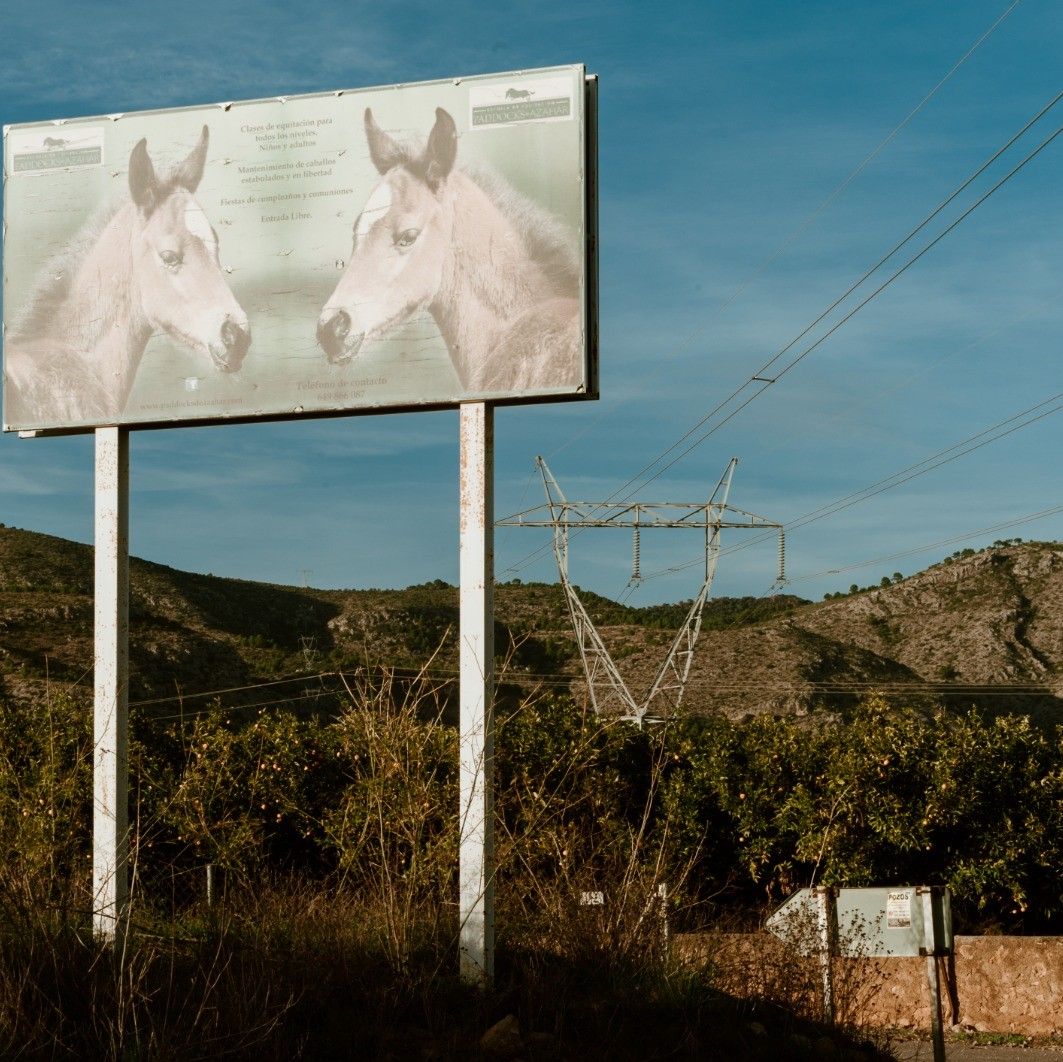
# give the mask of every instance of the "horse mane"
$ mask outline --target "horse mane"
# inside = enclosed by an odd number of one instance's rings
[[[57,314],[69,296],[73,279],[82,260],[91,249],[114,216],[129,202],[129,198],[122,198],[101,208],[85,222],[69,243],[44,265],[25,309],[17,316],[12,329],[13,338],[32,340],[46,334],[57,318]],[[159,181],[156,210],[179,185],[172,177]]]
[[[122,200],[103,208],[88,220],[65,247],[46,262],[39,274],[28,303],[17,316],[12,328],[12,339],[35,340],[49,333],[58,318],[58,314],[70,294],[73,279],[82,260],[94,245],[107,225],[126,203]]]
[[[529,257],[541,267],[549,282],[559,296],[570,297],[579,287],[581,277],[580,258],[574,234],[546,209],[515,188],[495,171],[479,166],[462,165],[459,169],[474,182],[515,226]]]
[[[546,209],[515,188],[495,170],[480,164],[463,163],[456,169],[471,179],[515,226],[530,259],[539,265],[558,295],[568,297],[579,288],[581,277],[580,258],[573,234]],[[399,164],[421,180],[426,176],[423,148],[416,140],[395,143],[400,155]]]

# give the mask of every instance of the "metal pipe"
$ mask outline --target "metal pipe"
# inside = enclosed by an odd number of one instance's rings
[[[494,733],[493,702],[494,663],[493,468],[493,408],[485,403],[465,403],[460,406],[460,581],[459,604],[460,641],[459,774],[459,971],[463,981],[481,986],[490,985],[494,971],[494,860],[493,809]]]
[[[93,930],[98,938],[113,943],[123,930],[128,899],[128,478],[129,450],[127,428],[107,427],[95,430],[95,529],[93,817],[92,879],[93,883]]]

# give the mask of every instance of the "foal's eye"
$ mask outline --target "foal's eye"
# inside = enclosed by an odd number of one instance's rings
[[[168,268],[175,269],[180,266],[183,260],[183,256],[178,252],[167,250],[161,251],[159,257]]]
[[[420,229],[411,228],[404,231],[397,236],[394,241],[396,247],[403,249],[409,248],[417,239],[420,233]]]

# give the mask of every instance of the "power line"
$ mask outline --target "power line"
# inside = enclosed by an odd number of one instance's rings
[[[163,697],[129,702],[129,707],[141,707],[187,700],[255,690],[303,681],[309,681],[327,676],[333,673],[326,672],[317,675],[299,674],[279,679],[241,686],[229,687],[221,689],[196,693],[187,693],[183,692]]]
[[[663,357],[670,360],[686,349],[725,311],[810,227],[816,222],[870,164],[904,129],[1022,1],[1013,0],[1010,4],[953,65],[937,83],[822,202],[819,206],[792,230],[767,258],[761,262],[715,310],[708,319],[694,329]],[[575,433],[551,454],[551,459],[595,427],[603,419],[616,411],[616,407],[600,414],[581,430]]]
[[[298,703],[308,700],[319,700],[323,698],[341,696],[342,690],[309,690],[300,694],[268,701],[234,705],[207,706],[165,716],[154,716],[152,721],[157,722],[181,721],[200,717],[206,715],[238,711],[261,710],[266,708]]]
[[[1006,418],[956,443],[869,485],[824,505],[783,524],[788,533],[820,520],[910,481],[1013,433],[1063,409],[1063,391],[1045,400]],[[720,555],[727,555],[748,548],[766,540],[770,536],[760,535],[722,550]],[[693,561],[646,574],[644,581],[686,570],[699,562]]]
[[[716,693],[872,693],[911,693],[983,696],[998,695],[1043,697],[1053,695],[1048,687],[1034,683],[935,681],[917,679],[885,681],[831,680],[799,682],[707,682],[694,679],[688,684],[691,692],[701,689],[711,690]],[[346,690],[312,690],[274,701],[239,705],[206,706],[180,714],[154,717],[154,722],[176,722],[195,719],[203,716],[300,704],[329,697],[344,697]],[[508,681],[532,682],[537,687],[564,689],[585,683],[585,677],[578,674],[569,675],[522,672],[514,674]],[[442,685],[451,685],[459,681],[458,669],[434,668],[418,672],[419,676],[434,679]],[[381,664],[379,670],[393,670],[392,666]],[[345,673],[336,671],[335,676],[342,678]]]
[[[130,702],[132,707],[220,697],[226,694],[272,688],[297,681],[310,682],[335,678],[344,682],[344,688],[319,688],[267,701],[256,701],[235,705],[211,705],[182,711],[178,714],[152,717],[153,722],[183,721],[211,714],[255,710],[343,696],[348,690],[346,678],[375,672],[403,680],[429,679],[452,685],[461,675],[457,668],[422,667],[381,662],[352,672],[340,670],[301,675],[283,679]],[[854,682],[812,682],[796,685],[749,683],[712,684],[712,688],[720,692],[769,691],[798,692],[813,689],[832,692],[896,689],[907,693],[924,686],[934,692],[950,691],[972,693],[1007,691],[1011,693],[1042,696],[1050,692],[1035,683],[985,683],[913,682],[893,683]],[[797,582],[922,552],[928,549],[1019,525],[1063,511],[1062,505],[1053,508],[881,558],[798,578]],[[564,688],[583,681],[577,674],[571,676],[515,670],[511,676],[499,675],[499,682],[533,681],[536,685]],[[734,629],[736,622],[723,629]]]
[[[919,464],[876,484],[860,493],[859,497],[847,497],[818,515],[809,515],[786,527],[789,531],[828,516],[890,489],[908,482],[913,479],[984,447],[1063,409],[1063,403],[1058,403],[1063,396],[1063,391],[1051,398],[952,447]],[[998,429],[1005,425],[1012,425],[964,449],[956,449],[966,443]],[[1058,402],[1055,406],[1046,410],[1041,408],[1051,402]],[[1015,424],[1010,423],[1023,417],[1029,418]]]
[[[1063,512],[1063,504],[1000,523],[899,552],[856,563],[790,579],[788,583],[802,582],[828,575],[837,574],[922,553],[934,548],[969,540],[974,537],[1008,529],[1048,517]]]
[[[721,308],[726,309],[745,289],[754,280],[784,252],[793,240],[818,219],[883,150],[889,145],[978,48],[996,29],[1018,4],[1021,0],[1014,0],[991,25],[923,98],[904,118],[859,164],[807,219],[794,230],[765,263],[740,286]],[[704,332],[708,323],[692,333],[666,357],[671,357],[687,347],[692,340]]]
[[[640,489],[675,465],[808,356],[962,223],[972,213],[1039,154],[1063,132],[1062,124],[942,231],[817,339],[789,361],[770,378],[762,376],[787,352],[916,234],[1039,118],[1063,98],[1062,91],[1032,120],[958,189],[869,270],[810,325],[776,353],[752,376],[728,397],[702,418],[678,440],[656,457],[618,490],[618,494],[639,480],[660,461],[679,446],[751,384],[758,382],[764,384],[722,420],[700,436],[675,458],[657,470],[640,484]]]
[[[910,682],[905,681],[881,682],[870,681],[864,682],[830,681],[799,683],[745,683],[691,682],[691,691],[700,689],[724,693],[865,693],[912,693],[958,695],[999,695],[1044,697],[1053,695],[1049,687],[1029,684],[940,682],[915,680]]]
[[[924,363],[920,369],[893,385],[871,394],[859,401],[847,403],[843,408],[816,423],[821,432],[825,426],[844,419],[851,419],[854,413],[872,404],[881,403],[883,399],[907,388],[942,364],[978,348],[990,339],[1006,330],[1023,322],[1063,299],[1062,289],[1048,299],[1035,303],[1016,318],[994,325],[967,342]],[[773,446],[764,448],[767,453],[787,445],[786,441],[780,441]]]
[[[1063,512],[1063,504],[983,528],[973,529],[950,537],[909,549],[840,567],[832,568],[817,573],[787,579],[787,585],[870,566],[922,553],[935,548],[969,540],[975,537],[1019,526]],[[685,570],[693,565],[689,563],[645,576],[648,579]],[[732,548],[732,552],[743,548],[746,544]],[[760,598],[768,597],[767,593]]]
[[[336,678],[342,681],[351,675],[364,675],[370,672],[385,673],[400,680],[430,678],[449,683],[457,680],[461,673],[457,668],[427,667],[380,662],[368,668],[359,668],[353,673],[342,670],[330,671],[278,681],[272,681],[135,702],[130,705],[151,705],[186,699],[216,698],[227,693],[274,687],[282,683],[300,680],[307,682]],[[1063,512],[1063,504],[898,552],[788,580],[792,584],[922,553],[934,548],[969,540],[974,537],[1009,529]],[[301,694],[263,702],[195,709],[175,715],[154,717],[155,721],[172,721],[194,717],[214,711],[256,710],[277,705],[344,695],[345,689],[304,690]],[[514,671],[511,678],[504,674],[499,676],[499,681],[535,681],[540,684],[567,686],[582,679],[577,675],[568,676],[528,671]],[[994,683],[982,684],[935,682],[923,684],[939,689],[951,686],[964,689],[1007,690],[1028,689],[1043,695],[1044,687],[1028,683]],[[724,687],[714,683],[714,687],[722,689],[769,689],[763,684],[734,683]],[[878,689],[884,687],[882,682],[855,683],[843,683],[848,688],[868,686]],[[907,681],[899,684],[907,690],[921,683]],[[806,686],[839,686],[839,683],[810,683]],[[736,620],[722,629],[730,630],[738,627]]]
[[[814,351],[954,230],[980,206],[1038,155],[1063,132],[1063,125],[1056,129],[935,237],[819,337],[791,359],[771,377],[764,376],[776,363],[929,223],[1063,98],[1062,90],[900,241],[896,244],[809,325],[770,358],[761,368],[701,418],[676,441],[655,457],[610,495],[607,501],[611,501],[633,487],[621,500],[627,500],[680,461],[731,420]],[[702,433],[673,459],[660,467],[655,467],[748,388],[758,383],[762,385],[723,418]],[[510,573],[519,571],[545,553],[549,546],[544,546],[506,568]]]

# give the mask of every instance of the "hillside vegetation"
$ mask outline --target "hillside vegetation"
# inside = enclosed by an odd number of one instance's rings
[[[870,690],[897,691],[929,701],[1027,713],[1045,721],[1063,720],[1063,544],[1011,543],[945,561],[909,578],[815,604],[790,595],[709,601],[684,707],[692,715],[722,714],[735,719],[763,714],[803,715],[820,710],[846,713]],[[454,676],[457,659],[457,589],[441,581],[395,590],[324,591],[191,574],[136,559],[131,562],[131,700],[142,701],[253,686],[279,678],[361,668],[430,668],[442,679]],[[89,686],[92,663],[92,547],[16,529],[0,528],[0,696],[18,699],[39,696],[48,682]],[[582,672],[560,586],[514,582],[498,585],[496,599],[496,648],[508,662],[508,681],[581,690]],[[648,688],[689,602],[633,608],[587,592],[584,601],[635,694]],[[290,689],[227,693],[226,704],[276,698]]]

